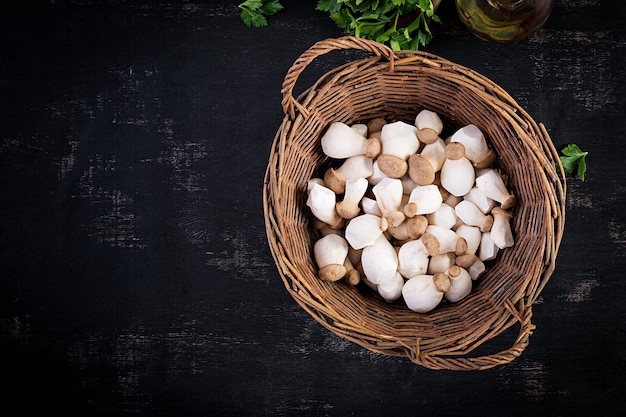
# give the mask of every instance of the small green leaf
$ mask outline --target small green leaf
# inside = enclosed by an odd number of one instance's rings
[[[569,174],[576,174],[584,182],[587,167],[585,159],[589,152],[584,152],[575,144],[570,144],[561,150],[560,160],[565,172]]]
[[[582,182],[583,181],[585,180],[586,166],[586,162],[584,157],[581,159],[580,159],[578,167],[578,175]]]
[[[342,3],[338,0],[319,0],[317,5],[316,8],[318,11],[322,11],[327,12],[331,14],[339,11],[342,7]]]
[[[237,5],[241,10],[240,18],[248,27],[260,27],[267,26],[268,23],[266,17],[275,14],[284,8],[280,3],[280,0],[247,0]]]
[[[245,1],[238,6],[243,9],[247,9],[251,11],[255,11],[259,9],[263,4],[263,0],[247,0]]]
[[[332,13],[330,17],[337,25],[340,28],[344,30],[348,30],[354,21],[353,17],[348,10],[345,9],[338,12]]]
[[[241,18],[246,25],[252,27],[262,27],[267,26],[267,20],[263,15],[247,9],[243,9],[241,13]]]
[[[284,9],[285,8],[281,5],[279,0],[270,0],[260,8],[267,16],[273,15]]]

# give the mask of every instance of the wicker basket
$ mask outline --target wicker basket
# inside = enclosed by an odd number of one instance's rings
[[[474,71],[431,54],[418,51],[394,52],[383,45],[355,37],[321,40],[300,56],[289,70],[284,80],[282,105],[286,115],[275,137],[264,182],[264,207],[269,245],[280,275],[289,293],[313,318],[336,334],[380,354],[408,357],[414,363],[433,369],[470,370],[486,369],[512,361],[523,352],[535,327],[531,322],[533,303],[554,271],[555,261],[563,232],[566,183],[558,155],[544,126],[534,122],[503,89]],[[503,251],[488,266],[469,296],[460,302],[443,304],[428,314],[413,313],[401,302],[388,303],[365,286],[352,286],[342,281],[331,283],[320,281],[312,254],[313,244],[317,237],[312,226],[312,217],[306,203],[306,183],[330,163],[321,150],[319,139],[330,122],[358,123],[379,117],[410,122],[423,107],[438,112],[446,125],[457,127],[472,123],[480,127],[498,154],[497,166],[508,176],[508,186],[518,199],[511,225],[517,243]],[[327,73],[297,99],[293,97],[293,89],[300,74],[316,58],[333,50],[352,49],[369,52],[372,56],[344,64]],[[507,332],[511,337],[493,353],[476,349],[516,324],[520,326],[519,334]]]

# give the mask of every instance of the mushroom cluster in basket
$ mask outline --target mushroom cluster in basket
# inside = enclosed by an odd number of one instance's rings
[[[410,310],[422,313],[431,311],[443,301],[458,302],[471,293],[473,283],[485,271],[485,262],[495,259],[498,251],[513,246],[514,240],[510,224],[516,199],[507,187],[505,177],[493,166],[496,156],[479,128],[472,124],[460,128],[444,140],[442,120],[437,113],[424,109],[417,114],[413,124],[402,121],[388,122],[382,119],[350,125],[340,122],[331,123],[321,138],[321,146],[325,155],[340,162],[340,166],[328,168],[322,177],[310,179],[307,186],[308,198],[306,203],[313,215],[320,238],[314,243],[314,255],[320,279],[327,281],[338,281],[342,278],[354,285],[363,281],[389,302],[402,298]]]

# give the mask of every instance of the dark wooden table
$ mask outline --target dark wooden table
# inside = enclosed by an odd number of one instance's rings
[[[626,3],[622,1],[558,0],[545,27],[525,42],[503,45],[477,40],[460,24],[451,1],[446,0],[439,11],[443,24],[434,27],[435,40],[424,49],[474,69],[503,86],[535,119],[545,124],[557,148],[573,142],[589,152],[586,181],[568,176],[566,228],[555,272],[534,307],[535,332],[522,356],[510,364],[477,372],[434,371],[416,366],[406,359],[377,355],[334,335],[312,319],[287,294],[268,250],[262,206],[262,182],[271,143],[282,118],[280,87],[286,71],[303,51],[319,40],[343,35],[325,13],[315,11],[316,0],[283,0],[284,10],[263,29],[248,29],[239,19],[237,1],[51,1],[3,3],[0,19],[0,327],[1,370],[0,415],[23,415],[34,410],[59,411],[61,415],[258,416],[612,416],[626,411],[626,256],[625,115]],[[303,88],[336,65],[331,59],[316,60],[302,77]]]

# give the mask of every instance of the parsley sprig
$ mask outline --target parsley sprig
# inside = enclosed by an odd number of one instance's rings
[[[242,10],[240,16],[242,21],[248,26],[255,27],[263,27],[268,25],[267,17],[275,14],[284,9],[279,0],[247,0],[237,6]]]
[[[332,20],[341,28],[348,33],[358,37],[374,40],[388,45],[394,50],[408,49],[415,50],[421,46],[425,46],[432,40],[432,33],[428,22],[441,22],[436,14],[432,0],[318,0],[317,10],[329,12]]]
[[[565,172],[571,174],[576,174],[583,182],[585,179],[585,175],[587,166],[585,159],[589,152],[584,152],[575,144],[569,144],[561,150],[560,160]]]
[[[372,40],[388,45],[394,50],[417,50],[421,46],[426,46],[431,40],[433,36],[429,24],[433,22],[440,23],[440,19],[435,13],[435,8],[432,0],[318,0],[317,10],[329,13],[330,18],[342,29],[348,34],[355,36]],[[241,18],[247,26],[261,27],[268,25],[266,17],[274,14],[283,9],[279,0],[248,0],[238,5],[241,10]]]

